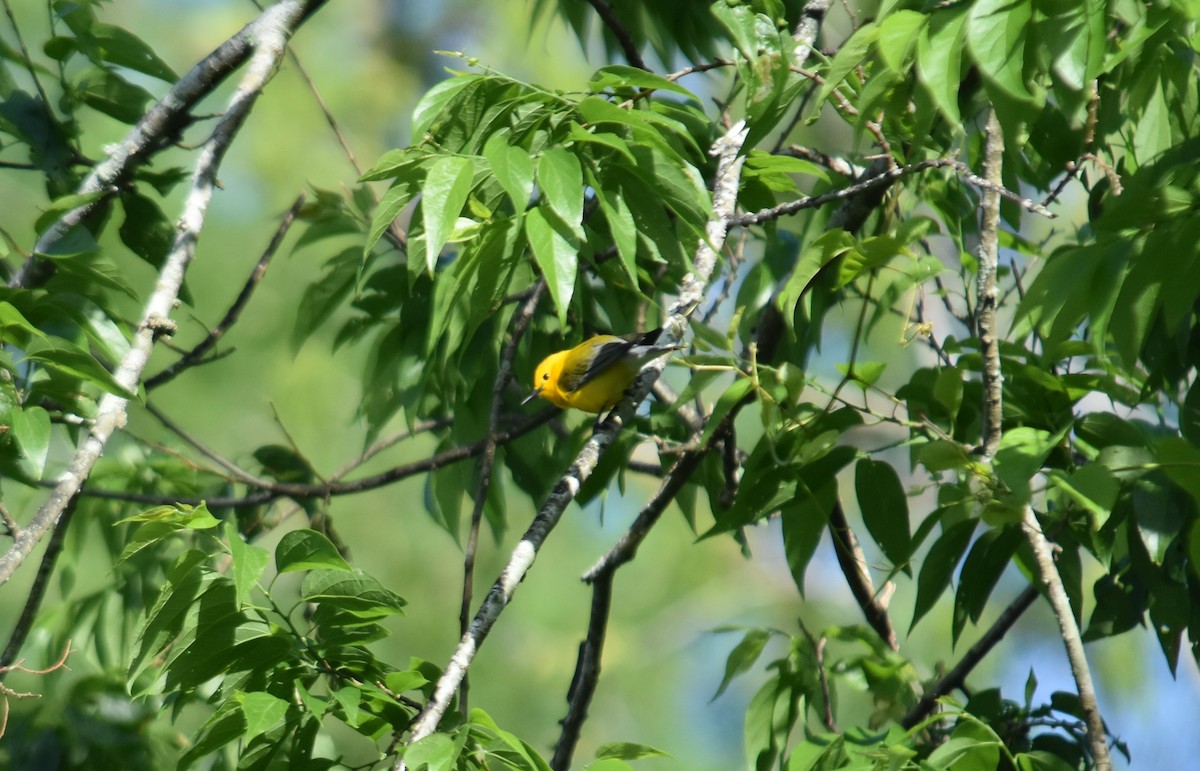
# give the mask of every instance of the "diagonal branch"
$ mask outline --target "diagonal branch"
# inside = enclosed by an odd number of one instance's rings
[[[511,378],[512,362],[520,342],[547,287],[544,277],[536,285],[516,317],[510,339],[504,350],[494,386],[486,439],[484,443],[478,481],[464,556],[462,600],[460,607],[460,635],[465,635],[469,627],[474,578],[474,571],[479,532],[492,478],[497,445],[496,439],[503,401],[503,394]],[[463,713],[467,714],[469,682],[464,676],[462,687],[461,705]]]
[[[889,616],[885,598],[878,597],[868,569],[865,554],[849,522],[839,499],[835,503],[829,515],[829,529],[834,542],[836,558],[854,597],[870,626],[894,652],[899,650],[898,638]]]
[[[147,391],[169,382],[185,370],[202,362],[203,358],[207,353],[235,323],[267,271],[270,262],[306,200],[302,192],[284,216],[270,241],[236,299],[220,322],[212,328],[203,340],[173,364],[145,380],[144,385]]]
[[[605,0],[586,0],[593,7],[605,25],[615,37],[630,65],[643,70],[649,70],[641,56],[630,32],[617,17],[612,8]]]
[[[537,552],[583,483],[594,470],[601,455],[614,440],[623,426],[632,419],[636,407],[645,397],[666,364],[660,357],[646,366],[622,401],[587,442],[566,474],[556,486],[514,550],[508,563],[484,600],[437,683],[432,697],[411,726],[410,744],[433,733],[487,635],[535,560]],[[712,152],[718,159],[713,196],[713,215],[693,262],[693,271],[684,278],[679,296],[664,326],[662,342],[668,344],[681,342],[690,315],[700,303],[727,232],[727,219],[735,209],[742,160],[739,154],[747,134],[744,124],[740,122],[714,144]],[[404,769],[403,759],[398,759],[394,768]]]
[[[327,0],[282,0],[232,36],[179,79],[166,95],[151,108],[120,142],[110,149],[107,158],[93,169],[76,192],[81,195],[103,193],[101,197],[64,214],[40,236],[30,257],[10,280],[9,287],[29,286],[37,274],[41,261],[38,255],[47,253],[72,229],[104,211],[121,185],[145,161],[172,142],[191,120],[190,111],[199,101],[213,92],[225,78],[263,48],[264,43],[276,35],[280,18],[286,17],[286,28],[281,31],[289,35]]]
[[[958,663],[935,684],[924,693],[919,701],[899,722],[906,730],[910,730],[932,713],[939,699],[964,685],[966,678],[990,651],[1000,642],[1015,623],[1038,597],[1038,591],[1031,586],[1025,589],[1000,615],[984,634],[963,656]]]
[[[147,304],[130,347],[114,374],[114,378],[127,394],[135,393],[156,339],[173,326],[169,316],[175,306],[187,267],[194,255],[196,245],[214,189],[218,169],[226,151],[249,113],[257,97],[272,75],[286,45],[287,38],[311,10],[313,4],[298,0],[285,0],[269,9],[255,22],[254,51],[248,70],[200,153],[172,247],[165,261],[154,291]],[[80,491],[110,437],[125,424],[128,396],[108,393],[100,401],[94,422],[80,444],[67,470],[28,525],[23,528],[8,551],[0,559],[0,585],[5,584],[45,535],[51,530]]]

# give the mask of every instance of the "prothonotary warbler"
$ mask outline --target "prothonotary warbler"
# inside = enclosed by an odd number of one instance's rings
[[[644,364],[679,347],[656,345],[662,328],[647,332],[623,336],[603,335],[595,336],[570,349],[554,353],[544,359],[536,368],[533,391],[522,403],[541,397],[564,409],[570,407],[592,413],[601,413],[616,405],[636,378]]]

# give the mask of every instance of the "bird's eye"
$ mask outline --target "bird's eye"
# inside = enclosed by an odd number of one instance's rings
[[[550,376],[549,373],[545,373],[542,377],[543,381],[548,381]]]

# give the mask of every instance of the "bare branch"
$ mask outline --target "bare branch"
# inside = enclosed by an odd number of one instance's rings
[[[204,339],[172,365],[147,379],[143,385],[148,391],[168,382],[185,370],[200,363],[208,352],[235,323],[267,271],[270,262],[306,200],[302,192],[282,219],[271,240],[259,259],[236,299],[220,322],[212,328]]]
[[[620,46],[629,64],[643,70],[648,70],[629,31],[616,16],[611,6],[604,0],[586,0],[593,7],[605,25],[612,33]]]
[[[378,474],[347,482],[339,481],[335,478],[315,484],[271,482],[258,491],[235,497],[184,497],[165,495],[152,495],[88,488],[81,491],[82,495],[104,499],[120,500],[151,505],[167,505],[176,503],[192,505],[203,503],[213,507],[258,505],[282,498],[298,500],[329,498],[369,491],[418,474],[428,472],[462,460],[480,455],[484,450],[486,442],[482,440],[476,443],[453,448],[418,461],[394,467]],[[549,408],[512,429],[499,434],[496,440],[498,444],[506,444],[559,416],[560,410]]]
[[[1080,707],[1084,714],[1089,745],[1097,771],[1111,771],[1113,767],[1105,730],[1079,628],[1062,580],[1055,564],[1052,546],[1042,530],[1031,506],[1026,504],[1023,511],[1021,526],[1032,548],[1039,581],[1054,612],[1067,653],[1071,669],[1079,691]]]
[[[932,713],[939,699],[964,685],[966,678],[991,650],[1000,642],[1015,623],[1040,595],[1035,587],[1029,586],[1006,608],[984,634],[963,656],[956,665],[933,686],[925,692],[918,703],[901,719],[900,724],[906,729],[912,729]]]
[[[547,287],[544,277],[537,282],[532,293],[516,316],[511,336],[503,352],[494,387],[487,432],[483,449],[478,481],[464,556],[462,598],[460,606],[460,636],[468,632],[473,591],[475,561],[479,532],[492,478],[497,444],[496,439],[505,389],[511,379],[512,363],[519,344]],[[464,675],[461,691],[460,705],[463,713],[467,715],[469,682]]]
[[[111,149],[107,158],[96,166],[76,191],[80,194],[103,193],[102,197],[67,212],[40,236],[31,256],[9,282],[10,287],[28,286],[40,262],[37,255],[47,253],[62,237],[93,215],[101,213],[108,205],[122,183],[131,176],[134,170],[158,151],[168,146],[191,120],[190,110],[202,99],[212,93],[225,78],[263,48],[264,36],[273,37],[280,18],[286,18],[285,34],[290,34],[309,16],[321,7],[327,0],[281,0],[235,34],[179,79],[166,95],[145,114],[120,143]]]
[[[643,400],[665,365],[665,360],[660,357],[646,366],[622,401],[594,433],[563,478],[558,483],[514,550],[509,561],[479,609],[436,685],[433,696],[411,727],[410,744],[433,733],[487,635],[535,560],[537,552],[599,460],[600,456],[614,440],[623,426],[631,420],[637,405]],[[747,134],[745,125],[741,123],[715,143],[712,152],[718,159],[713,198],[714,214],[706,228],[706,237],[699,247],[693,261],[693,272],[684,277],[678,299],[670,311],[661,340],[667,344],[681,342],[690,315],[700,303],[727,232],[727,218],[734,212],[742,159],[738,156]],[[400,758],[394,768],[404,769],[404,762]]]
[[[999,342],[996,325],[997,295],[998,239],[1000,196],[996,190],[986,190],[982,206],[982,219],[978,252],[976,331],[980,342],[983,367],[982,375],[984,394],[983,425],[980,451],[989,459],[993,456],[1001,438],[1002,428],[1002,378]],[[1001,179],[1002,157],[1004,148],[1001,128],[994,109],[988,111],[984,168],[986,179],[999,185]]]
[[[837,499],[829,516],[829,529],[834,541],[836,557],[853,595],[868,623],[892,650],[899,651],[898,639],[888,613],[885,598],[878,596],[869,573],[864,552],[846,517],[841,501]]]
[[[4,679],[6,674],[13,666],[27,638],[50,583],[57,560],[62,550],[66,532],[75,509],[75,499],[67,508],[55,526],[44,553],[20,614],[13,628],[4,650],[0,657],[0,682]]]
[[[841,189],[816,196],[808,196],[755,212],[736,216],[730,219],[730,226],[748,226],[770,221],[808,209],[816,208],[835,201],[842,201],[875,190],[888,187],[898,178],[933,168],[952,168],[969,182],[985,190],[993,190],[1001,196],[1014,202],[1031,212],[1053,219],[1057,216],[1041,205],[1007,190],[998,184],[977,176],[961,161],[951,158],[939,158],[888,168],[886,163],[881,163],[879,169],[872,167],[873,174],[862,181]]]
[[[187,267],[194,255],[195,247],[215,185],[216,174],[224,155],[283,53],[288,36],[314,7],[314,3],[301,0],[284,0],[269,9],[252,25],[254,52],[247,72],[200,153],[172,248],[166,258],[155,289],[149,300],[129,350],[114,373],[114,380],[129,394],[135,393],[156,338],[174,326],[169,317],[177,301]],[[7,582],[40,540],[53,528],[82,487],[112,434],[125,424],[128,396],[108,393],[100,400],[96,417],[79,446],[68,468],[50,495],[0,559],[0,586]],[[59,225],[70,218],[69,213]]]
[[[1038,579],[1054,612],[1078,689],[1081,708],[1087,725],[1088,742],[1096,768],[1100,771],[1111,771],[1112,767],[1104,726],[1078,626],[1060,575],[1055,564],[1052,546],[1042,530],[1031,505],[1027,503],[1023,506],[1021,526],[1033,552]],[[979,272],[977,306],[978,331],[983,355],[983,422],[981,447],[984,457],[990,459],[1001,441],[1002,397],[999,348],[996,336],[996,299],[995,276],[997,269],[999,210],[1000,196],[990,189],[984,196],[979,255]],[[985,154],[985,172],[990,182],[997,184],[1001,177],[1003,145],[1001,129],[993,108],[988,115]]]

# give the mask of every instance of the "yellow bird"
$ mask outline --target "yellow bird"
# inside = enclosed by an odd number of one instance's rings
[[[655,345],[663,329],[659,328],[645,333],[622,336],[597,335],[570,349],[554,353],[544,359],[536,368],[533,391],[521,404],[528,403],[539,396],[561,408],[570,407],[592,413],[601,413],[616,405],[631,385],[645,363],[680,347]]]

